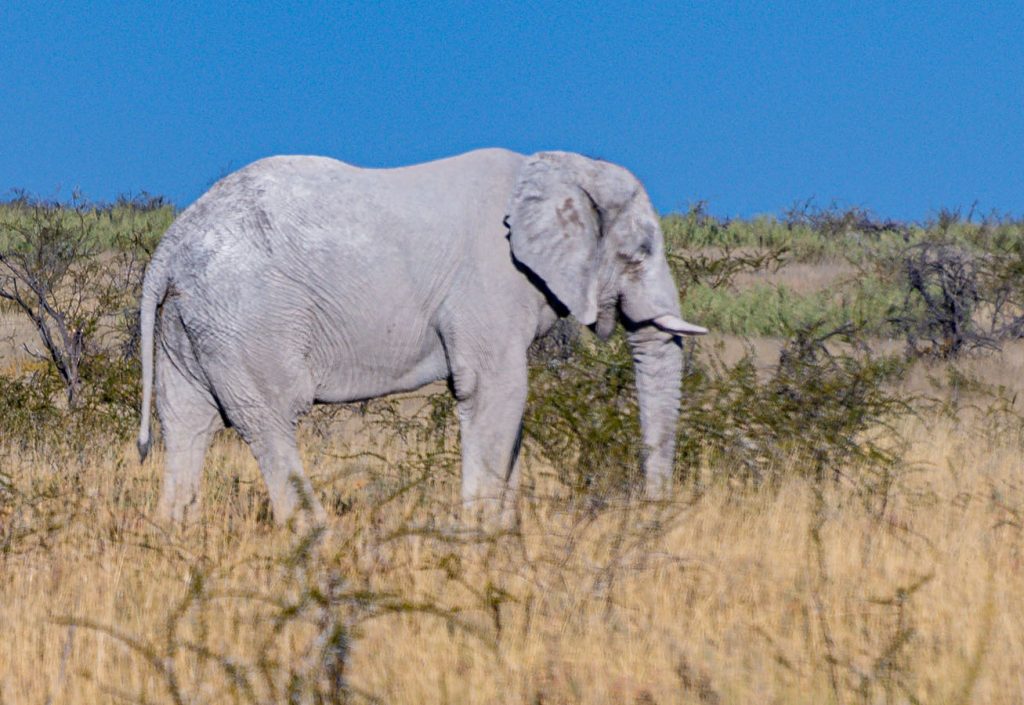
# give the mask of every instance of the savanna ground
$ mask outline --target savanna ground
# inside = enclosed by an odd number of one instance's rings
[[[628,357],[620,339],[598,347],[587,333],[555,340],[536,355],[527,420],[520,524],[512,531],[487,530],[457,517],[457,433],[450,400],[440,388],[396,400],[316,412],[302,427],[302,456],[331,516],[325,534],[277,528],[269,520],[265,493],[249,451],[230,431],[220,434],[207,459],[202,519],[185,530],[169,530],[149,520],[159,489],[161,450],[140,467],[131,436],[137,395],[130,319],[113,308],[93,321],[75,405],[52,361],[27,354],[41,349],[33,323],[9,303],[0,308],[0,445],[0,703],[645,703],[1018,703],[1024,701],[1024,482],[1017,396],[1024,386],[1024,345],[1009,324],[1019,312],[1014,285],[1024,228],[1014,221],[962,219],[947,213],[925,227],[879,224],[860,213],[804,210],[779,219],[719,222],[699,210],[665,219],[666,235],[685,297],[685,316],[716,331],[688,350],[676,491],[665,503],[635,497],[637,428]],[[953,265],[923,286],[940,304],[955,272],[973,266],[975,295],[965,294],[966,313],[946,328],[904,275],[923,241],[954,249]],[[166,226],[167,210],[159,203],[142,208],[149,242]],[[109,267],[118,247],[99,226],[97,257]],[[970,331],[958,349],[948,330]]]

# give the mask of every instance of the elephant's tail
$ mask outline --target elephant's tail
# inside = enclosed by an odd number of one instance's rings
[[[165,297],[170,280],[167,262],[167,248],[158,247],[146,271],[143,283],[140,307],[140,325],[141,339],[140,344],[142,368],[142,397],[140,429],[137,443],[140,456],[140,462],[145,460],[152,443],[150,421],[153,394],[155,329],[156,310]]]

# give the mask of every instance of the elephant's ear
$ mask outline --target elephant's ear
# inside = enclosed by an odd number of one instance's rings
[[[559,153],[540,153],[527,159],[520,171],[510,200],[507,223],[510,229],[509,239],[514,257],[544,281],[548,288],[583,325],[592,325],[596,320],[597,314],[600,219],[595,203],[579,184],[579,176],[568,157]]]

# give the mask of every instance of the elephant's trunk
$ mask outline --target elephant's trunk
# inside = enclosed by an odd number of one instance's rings
[[[629,333],[629,341],[634,362],[643,440],[643,464],[647,497],[654,498],[665,497],[671,487],[676,433],[681,394],[680,388],[683,358],[679,339],[651,325],[644,325]]]

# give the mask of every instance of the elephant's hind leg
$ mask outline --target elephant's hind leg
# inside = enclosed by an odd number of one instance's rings
[[[161,351],[157,357],[157,405],[165,448],[165,470],[157,516],[166,521],[181,522],[198,517],[200,505],[200,481],[205,454],[213,434],[223,426],[222,418],[210,392],[191,376],[184,374]]]
[[[268,489],[276,522],[282,524],[294,518],[303,521],[311,519],[316,525],[324,522],[324,511],[304,471],[296,442],[294,426],[273,424],[256,431],[253,435],[250,444]]]
[[[261,359],[250,350],[249,359],[227,356],[219,360],[217,365],[208,368],[216,393],[232,426],[236,428],[255,456],[269,493],[275,521],[282,525],[293,518],[302,523],[323,523],[323,509],[303,469],[295,436],[298,417],[312,405],[313,385],[311,377],[296,361],[301,356],[289,354],[287,347],[276,350],[277,360],[265,355]]]

